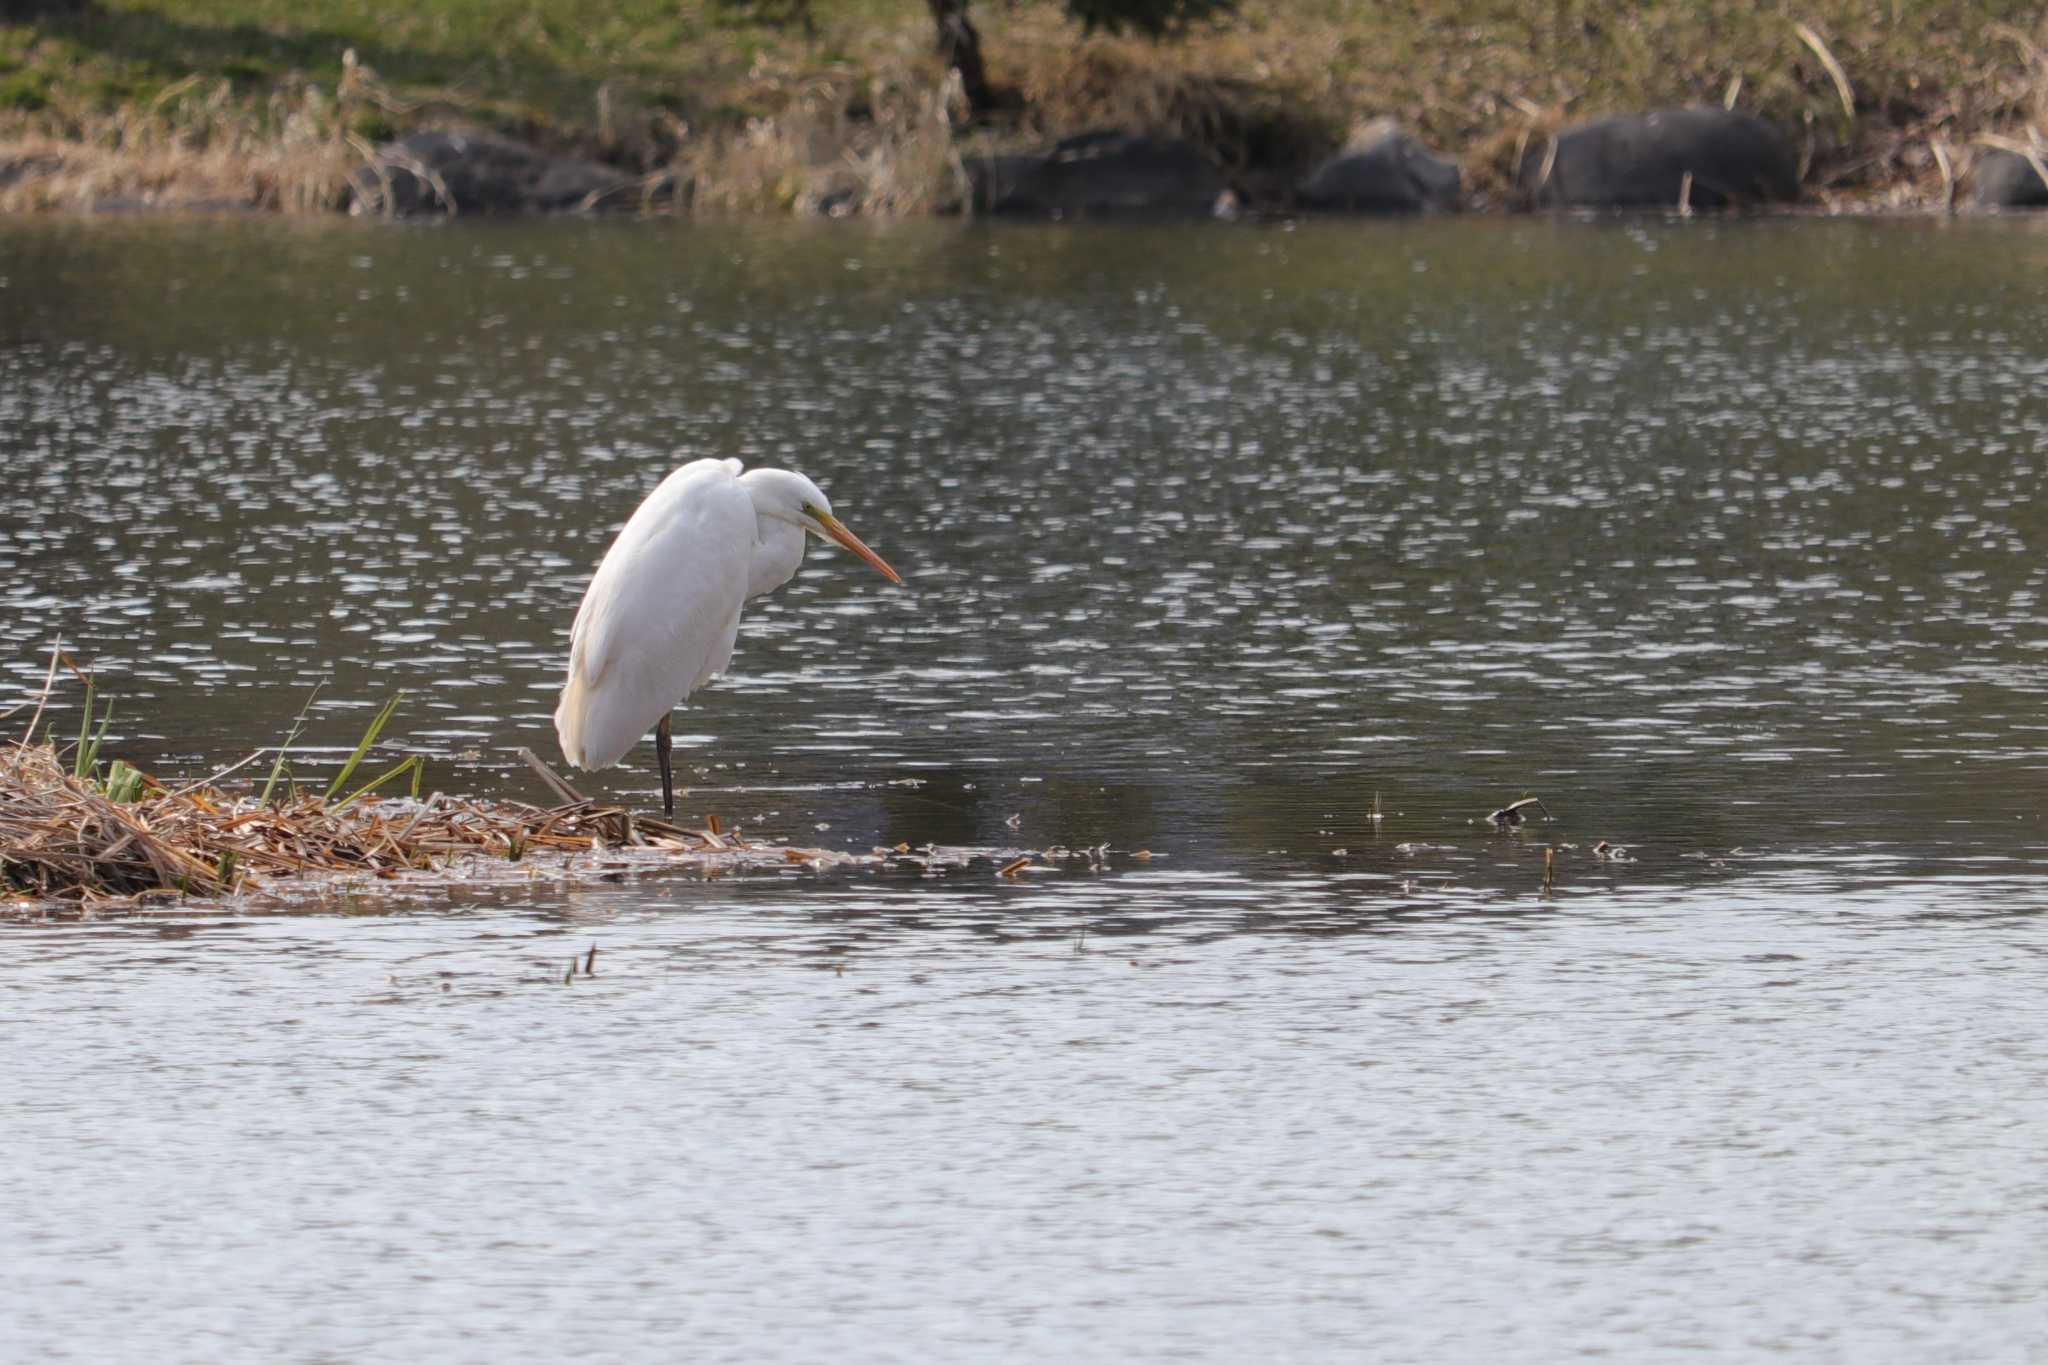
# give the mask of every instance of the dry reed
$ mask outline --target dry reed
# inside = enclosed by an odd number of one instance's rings
[[[145,776],[139,800],[111,800],[98,783],[67,770],[51,745],[14,745],[0,748],[0,886],[22,900],[84,904],[230,894],[269,889],[283,879],[343,873],[391,880],[408,873],[457,871],[466,859],[517,861],[543,851],[570,853],[634,847],[780,863],[790,850],[753,846],[735,834],[692,829],[592,801],[575,801],[547,809],[516,803],[434,798],[424,801],[367,796],[337,801],[305,794],[267,805],[253,796],[231,794],[210,780],[171,789]]]
[[[848,68],[808,73],[764,60],[757,63],[742,102],[773,110],[748,118],[742,125],[697,136],[681,145],[675,166],[696,188],[693,205],[703,211],[736,213],[775,211],[827,216],[902,216],[960,203],[966,189],[953,143],[956,100],[935,62],[906,59],[885,62],[864,74]]]
[[[335,210],[344,202],[347,175],[358,162],[342,133],[344,109],[313,86],[281,87],[260,110],[236,99],[227,80],[204,83],[192,78],[171,87],[147,105],[130,105],[82,123],[62,134],[21,128],[0,139],[0,168],[14,168],[12,175],[0,173],[0,212],[100,208],[109,206],[239,208],[300,213]]]

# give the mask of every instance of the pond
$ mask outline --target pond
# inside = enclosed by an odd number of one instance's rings
[[[576,601],[614,529],[669,467],[706,454],[803,469],[907,582],[900,590],[828,546],[746,616],[732,673],[676,713],[681,813],[812,846],[1087,850],[1004,880],[990,858],[938,873],[909,862],[722,878],[686,871],[194,907],[103,922],[0,925],[7,1049],[0,1254],[15,1271],[0,1349],[10,1359],[1485,1359],[2024,1358],[2048,1327],[2038,1240],[2048,745],[2048,230],[2029,222],[1491,220],[1216,228],[81,221],[0,223],[0,709],[39,691],[58,634],[116,703],[107,752],[166,775],[202,776],[284,736],[311,697],[303,769],[329,772],[394,693],[388,757],[425,754],[432,789],[543,801],[517,749],[557,758],[550,721]],[[646,745],[590,786],[647,809],[660,800]],[[1551,816],[1503,832],[1487,813],[1528,794]]]

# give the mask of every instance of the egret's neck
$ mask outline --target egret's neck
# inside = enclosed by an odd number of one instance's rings
[[[749,567],[748,597],[754,597],[772,591],[788,581],[800,567],[805,549],[806,532],[791,523],[760,516],[757,520],[757,536]]]

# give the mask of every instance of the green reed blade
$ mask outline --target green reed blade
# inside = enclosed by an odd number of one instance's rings
[[[339,812],[357,799],[374,791],[410,770],[413,774],[412,788],[415,798],[419,789],[420,772],[423,767],[423,756],[413,755],[364,785],[330,808],[332,812]]]
[[[143,790],[144,776],[141,771],[129,765],[123,760],[116,759],[111,765],[103,790],[109,800],[117,804],[131,804],[139,800]]]
[[[324,799],[331,801],[344,786],[355,769],[372,746],[404,696],[403,691],[393,696],[370,722],[357,746],[327,789]]]
[[[88,743],[82,742],[80,751],[76,757],[74,777],[90,781],[97,767],[97,757],[110,727],[113,713],[113,702],[109,697],[100,725]],[[86,721],[90,726],[90,713]]]
[[[311,708],[324,684],[323,680],[314,685],[278,752],[260,797],[259,804],[267,806],[280,778],[287,770],[287,754],[290,746],[299,737],[305,725]]]
[[[85,681],[85,701],[79,736],[74,752],[73,778],[82,780],[85,775],[85,757],[90,736],[95,702],[95,685],[89,674]]]

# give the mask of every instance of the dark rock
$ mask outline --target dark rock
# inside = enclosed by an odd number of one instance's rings
[[[1437,156],[1392,120],[1380,120],[1358,133],[1344,149],[1321,163],[1297,188],[1296,199],[1310,209],[1371,213],[1402,213],[1457,208],[1461,178],[1456,164]]]
[[[351,175],[352,214],[536,214],[640,208],[643,197],[640,179],[599,163],[549,154],[517,140],[483,132],[434,130],[414,133],[378,149],[376,161]]]
[[[1047,161],[1043,155],[1003,154],[964,158],[964,163],[971,191],[974,209],[978,212],[995,212],[997,204],[1008,205],[1017,202],[1020,191]]]
[[[1045,156],[1000,156],[976,158],[966,163],[977,209],[997,215],[1044,217],[1178,217],[1214,215],[1228,187],[1221,173],[1195,145],[1178,139],[1148,137],[1106,130],[1064,140]]]
[[[1554,139],[1529,147],[1519,171],[1519,186],[1532,204],[1540,206],[1630,208],[1678,206],[1686,174],[1692,175],[1689,204],[1698,209],[1799,198],[1797,164],[1786,141],[1771,125],[1752,116],[1714,109],[1676,109],[1606,119],[1565,130]]]
[[[1969,203],[1980,208],[2048,208],[2048,183],[2026,155],[2004,148],[1989,149],[1980,156],[1969,175],[1968,190]],[[2040,156],[2044,164],[2048,164],[2048,149],[2044,149]]]
[[[53,155],[41,154],[26,156],[0,161],[0,189],[8,188],[19,182],[41,177],[62,168],[62,158]]]
[[[849,188],[839,188],[825,194],[817,201],[817,211],[822,216],[835,219],[852,217],[859,214],[861,203],[860,191]]]
[[[974,213],[1024,213],[1024,190],[1045,162],[1043,156],[973,156],[962,161],[967,173],[967,187],[973,199]]]

